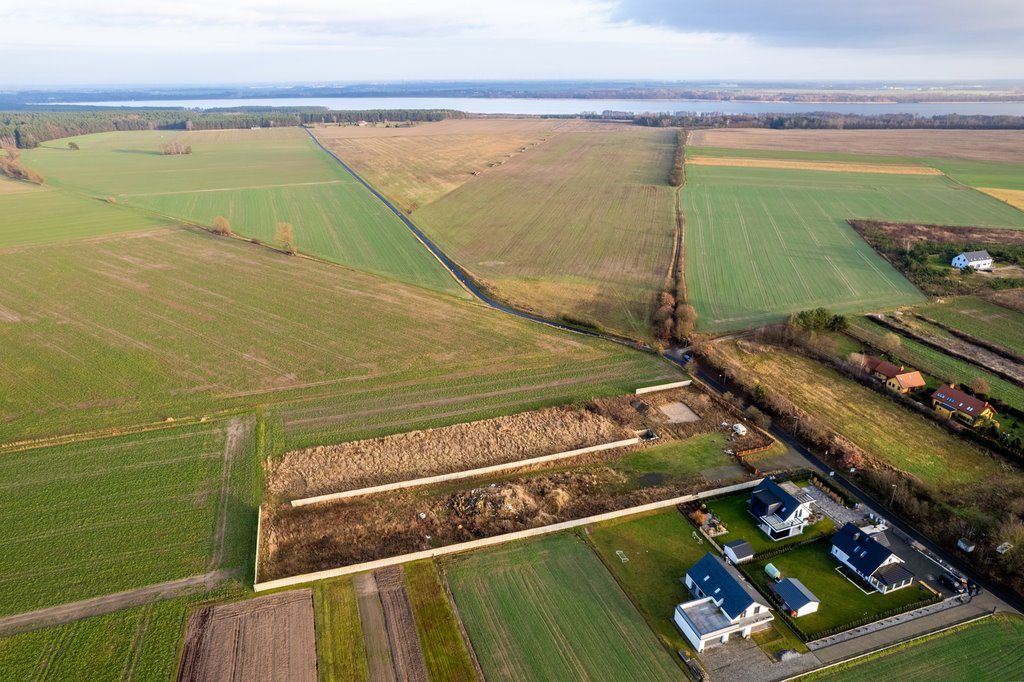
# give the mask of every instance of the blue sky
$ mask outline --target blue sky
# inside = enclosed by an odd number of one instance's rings
[[[388,0],[384,2],[339,0],[0,0],[0,57],[8,66],[0,81],[5,87],[92,84],[475,79],[814,79],[970,80],[1024,77],[1024,0],[721,0]]]

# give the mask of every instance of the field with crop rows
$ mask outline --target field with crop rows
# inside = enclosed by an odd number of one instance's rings
[[[476,679],[476,673],[467,648],[435,564],[431,561],[421,561],[405,565],[405,584],[415,617],[417,631],[430,680],[452,682],[471,682]]]
[[[449,581],[458,607],[486,677],[490,679],[521,679],[654,680],[675,679],[681,675],[670,654],[662,649],[642,618],[590,548],[575,535],[562,534],[473,553],[453,560],[448,570]]]
[[[69,152],[63,139],[24,154],[25,163],[41,171],[53,186],[98,197],[111,196],[120,204],[209,226],[217,215],[228,217],[236,233],[274,244],[277,222],[291,222],[298,251],[414,284],[463,296],[462,289],[399,220],[299,128],[191,132],[153,131],[106,133],[73,138],[82,150]],[[161,155],[161,145],[172,141],[193,147],[192,155]]]
[[[687,220],[686,243],[686,274],[689,298],[697,309],[701,328],[718,331],[742,328],[778,320],[790,312],[822,305],[846,313],[920,301],[922,296],[845,223],[847,218],[870,218],[931,223],[1013,227],[1024,227],[1024,214],[979,192],[960,189],[947,178],[739,168],[689,167],[683,196]]]
[[[984,339],[1024,355],[1024,314],[976,297],[950,298],[944,302],[916,307],[915,311],[929,318],[979,338]]]
[[[0,444],[37,437],[273,405],[281,406],[290,446],[297,447],[517,411],[525,408],[624,391],[680,376],[669,364],[619,346],[557,331],[449,297],[355,271],[288,257],[253,245],[186,230],[170,230],[35,248],[0,256],[6,286],[0,288],[0,345],[20,362],[0,370]]]
[[[465,269],[492,288],[497,296],[551,317],[566,316],[646,339],[654,298],[669,270],[675,229],[674,189],[666,184],[676,143],[674,131],[624,128],[560,134],[472,180],[413,214],[419,225]]]
[[[324,682],[369,682],[369,677],[358,605],[351,576],[346,576],[333,580],[312,584],[313,596],[319,678]]]
[[[719,345],[719,350],[730,363],[751,370],[765,383],[848,438],[871,455],[924,481],[946,486],[967,485],[981,482],[997,474],[999,467],[988,455],[951,435],[940,427],[895,405],[885,397],[842,376],[833,370],[796,354],[782,351],[746,352],[731,343]]]
[[[0,533],[0,616],[12,614],[208,572],[217,542],[214,536],[224,482],[233,498],[230,537],[225,537],[226,549],[224,560],[234,565],[250,553],[245,536],[253,530],[253,495],[257,473],[253,444],[245,435],[233,453],[231,472],[224,478],[226,423],[166,429],[142,434],[5,453],[0,459],[0,512],[6,520]]]
[[[897,679],[903,682],[930,682],[934,680],[953,682],[1000,682],[1017,678],[1024,667],[1024,649],[1019,645],[1024,637],[1024,621],[1014,616],[997,616],[887,651],[872,655],[854,662],[801,678],[805,682],[873,682],[880,679]]]

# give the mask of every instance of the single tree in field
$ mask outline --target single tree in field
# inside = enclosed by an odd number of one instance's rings
[[[297,251],[294,240],[293,229],[292,224],[285,222],[278,222],[276,230],[276,240],[281,243],[290,255],[296,255]]]
[[[230,236],[233,234],[230,222],[225,216],[217,216],[213,222],[213,231],[217,234],[225,236]]]
[[[977,395],[987,398],[990,394],[991,389],[988,381],[981,377],[974,377],[969,383],[970,389]]]
[[[901,344],[901,340],[899,336],[893,332],[889,332],[884,335],[880,342],[879,347],[885,354],[891,354],[899,350]]]
[[[68,149],[74,151],[78,151],[80,148],[78,144],[72,141],[68,143]]]

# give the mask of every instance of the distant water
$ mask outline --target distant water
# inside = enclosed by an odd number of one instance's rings
[[[480,114],[578,114],[610,110],[637,113],[668,113],[683,112],[706,113],[793,113],[825,111],[847,114],[880,114],[903,113],[927,116],[957,113],[967,115],[1024,115],[1024,102],[892,103],[813,103],[665,100],[578,99],[459,98],[429,97],[359,97],[355,98],[293,98],[149,100],[63,103],[77,105],[206,109],[252,106],[301,107],[322,107],[335,110],[404,109],[451,109]]]

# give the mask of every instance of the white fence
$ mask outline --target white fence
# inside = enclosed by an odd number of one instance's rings
[[[634,445],[641,441],[638,437],[523,460],[479,468],[392,483],[299,499],[290,502],[294,508],[324,502],[392,491],[407,488],[416,487],[481,476],[527,466],[536,465],[589,453]]]
[[[692,380],[686,380],[669,383],[647,387],[637,388],[634,393],[637,395],[668,390],[676,388],[681,388],[690,386],[692,384]]]
[[[694,501],[751,488],[761,483],[763,478],[742,483],[629,508],[588,517],[456,544],[342,567],[288,577],[254,584],[254,591],[260,592],[377,569],[388,566],[466,551],[561,531],[588,524],[601,522]]]

